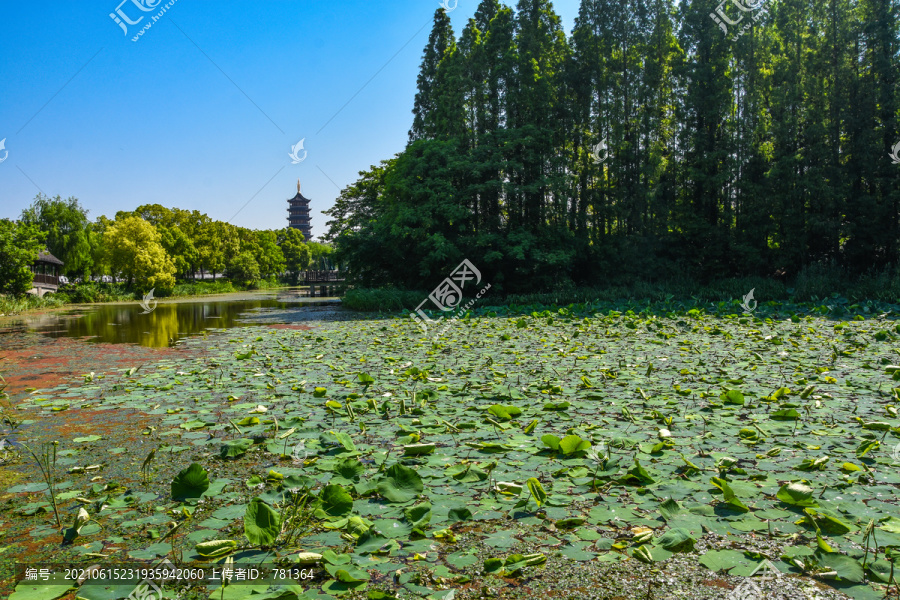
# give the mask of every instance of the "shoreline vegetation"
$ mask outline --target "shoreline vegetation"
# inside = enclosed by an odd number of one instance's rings
[[[615,284],[604,287],[578,287],[571,284],[562,284],[552,291],[537,291],[533,293],[504,294],[497,285],[477,304],[476,308],[492,307],[561,306],[594,302],[624,302],[679,304],[689,303],[693,306],[706,302],[719,303],[743,298],[753,289],[755,298],[761,305],[767,302],[808,303],[817,305],[836,304],[860,304],[870,302],[900,304],[900,274],[886,270],[853,278],[839,270],[815,267],[803,271],[791,283],[764,277],[746,277],[719,279],[708,283],[701,283],[687,279],[656,282],[637,281],[630,284]],[[415,310],[430,293],[423,290],[406,290],[392,287],[376,288],[350,288],[342,298],[343,305],[349,309],[362,312],[389,312],[403,310]]]
[[[768,302],[821,306],[875,303],[900,304],[900,271],[884,270],[853,277],[837,269],[815,266],[802,271],[792,282],[763,277],[742,277],[721,279],[705,283],[685,279],[654,282],[642,281],[612,284],[605,287],[576,286],[567,282],[550,291],[537,291],[530,293],[503,294],[502,286],[494,285],[489,293],[474,306],[475,310],[491,307],[565,306],[598,302],[627,302],[668,305],[677,311],[677,305],[696,307],[703,303],[730,303],[754,291],[754,299],[762,305]],[[59,293],[43,298],[28,296],[0,296],[0,315],[9,316],[31,311],[62,307],[68,304],[85,304],[138,301],[143,296],[140,292],[124,284],[91,282],[66,286]],[[344,308],[358,312],[385,313],[414,310],[428,297],[429,291],[385,287],[349,287],[341,298]],[[154,295],[158,298],[186,298],[290,287],[290,282],[263,279],[247,286],[224,279],[213,281],[181,281],[170,290],[161,290]]]
[[[17,296],[8,296],[0,295],[0,316],[11,316],[31,311],[59,308],[71,304],[95,304],[139,301],[143,295],[132,288],[120,283],[105,283],[94,282],[86,284],[75,284],[60,288],[60,292],[40,298],[31,295]],[[223,279],[212,281],[187,281],[176,284],[173,289],[154,292],[156,298],[187,298],[291,287],[288,283],[272,281],[259,281],[250,285],[242,285]]]

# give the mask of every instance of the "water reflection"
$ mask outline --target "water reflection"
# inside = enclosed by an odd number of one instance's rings
[[[232,299],[222,296],[207,300],[172,302],[160,302],[153,312],[143,315],[139,303],[88,305],[69,311],[42,314],[3,324],[6,328],[11,325],[15,328],[23,327],[41,332],[52,337],[83,337],[93,342],[138,344],[149,347],[165,347],[186,336],[199,334],[209,329],[227,328],[257,323],[283,323],[315,319],[317,310],[314,306],[322,304],[323,300],[307,298],[300,290],[283,290],[278,293],[236,294]],[[339,310],[332,304],[327,310]]]

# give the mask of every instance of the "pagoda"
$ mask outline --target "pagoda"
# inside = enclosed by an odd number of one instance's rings
[[[311,228],[310,199],[304,197],[301,193],[301,187],[299,179],[297,185],[297,195],[288,200],[289,207],[288,212],[289,227],[299,229],[303,235],[306,241],[310,241],[312,237]]]

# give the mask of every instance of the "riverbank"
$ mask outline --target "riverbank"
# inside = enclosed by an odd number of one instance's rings
[[[808,269],[790,281],[760,277],[729,278],[705,283],[686,279],[654,282],[635,281],[628,284],[612,283],[603,286],[585,287],[562,285],[551,291],[540,291],[525,293],[507,293],[495,282],[480,282],[480,286],[491,283],[491,289],[477,302],[477,306],[510,307],[554,307],[601,302],[627,304],[634,306],[653,304],[668,304],[676,308],[696,307],[708,303],[719,304],[742,300],[752,292],[752,301],[761,303],[806,304],[818,306],[833,304],[849,305],[873,302],[900,304],[900,276],[885,272],[852,277],[840,271],[821,269]],[[434,309],[428,298],[430,291],[356,287],[347,291],[343,299],[344,305],[351,310],[369,312],[388,312],[400,310]]]
[[[80,507],[91,519],[71,544],[63,544],[38,470],[20,450],[4,468],[12,484],[0,491],[4,555],[28,561],[121,561],[169,558],[179,565],[200,561],[204,541],[227,539],[236,563],[296,564],[298,551],[322,554],[301,596],[283,590],[283,598],[390,597],[521,598],[537,594],[560,598],[723,598],[767,558],[781,574],[767,591],[772,599],[813,590],[822,598],[881,598],[878,580],[887,574],[884,547],[900,544],[893,522],[900,479],[890,451],[900,438],[888,366],[896,362],[897,320],[860,306],[840,315],[797,314],[762,306],[753,314],[693,310],[679,315],[571,306],[557,311],[464,317],[439,338],[429,339],[405,316],[307,323],[308,331],[248,325],[180,341],[176,352],[142,364],[107,366],[14,397],[18,439],[31,445],[60,441],[56,486],[62,522],[70,525]],[[244,525],[262,507],[270,505],[281,525],[266,535]],[[174,485],[194,462],[206,481],[186,497]],[[177,583],[167,597],[201,598],[210,591]],[[82,586],[77,595],[91,600],[116,597],[111,588]],[[877,533],[878,551],[865,534],[870,519]],[[230,587],[224,597],[237,599],[250,588]],[[39,600],[70,589],[63,583]],[[289,505],[308,502],[293,518]]]
[[[143,299],[143,294],[120,283],[94,283],[66,285],[60,288],[59,292],[40,298],[29,294],[18,297],[0,295],[0,317],[65,307],[92,304],[139,302]],[[251,286],[237,286],[226,280],[213,281],[181,282],[171,290],[162,290],[158,293],[154,292],[154,300],[167,299],[187,300],[212,296],[221,296],[229,294],[250,293],[257,291],[274,291],[296,287],[286,284],[267,282],[259,282]]]

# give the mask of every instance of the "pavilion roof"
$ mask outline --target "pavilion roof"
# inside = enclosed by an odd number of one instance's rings
[[[65,264],[61,260],[52,255],[49,251],[41,251],[38,255],[36,262],[41,262],[50,264],[61,265]]]

